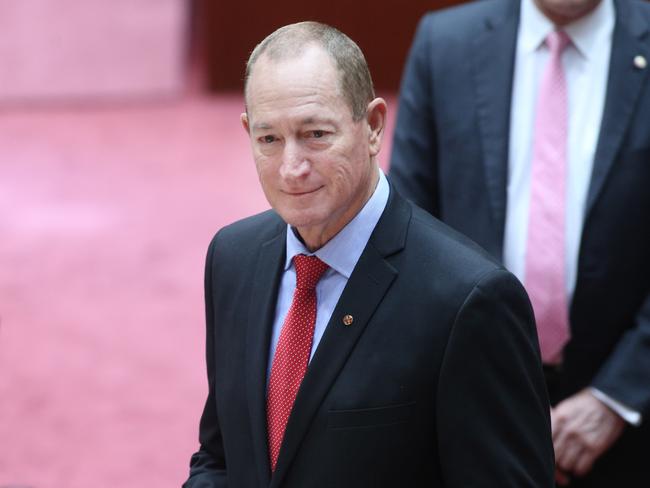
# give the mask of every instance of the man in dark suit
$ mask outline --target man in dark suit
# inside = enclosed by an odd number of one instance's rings
[[[407,64],[402,84],[390,172],[397,189],[417,204],[480,244],[523,281],[534,305],[544,357],[544,340],[550,341],[545,371],[553,408],[551,412],[558,482],[583,487],[650,487],[650,429],[646,419],[650,411],[650,105],[647,64],[650,57],[650,4],[633,0],[486,0],[426,15],[420,23]],[[555,294],[555,320],[547,320],[550,308],[535,300],[538,293]]]
[[[386,117],[385,101],[375,97],[365,60],[357,45],[339,31],[313,21],[283,27],[268,37],[252,52],[246,75],[246,110],[241,120],[250,138],[261,185],[273,209],[225,227],[214,238],[208,251],[205,279],[209,392],[200,424],[200,450],[192,457],[187,487],[443,487],[552,487],[553,461],[549,409],[530,304],[519,282],[472,242],[398,196],[376,164]]]

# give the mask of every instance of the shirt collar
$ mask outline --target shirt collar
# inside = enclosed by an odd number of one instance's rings
[[[292,264],[293,257],[298,254],[315,255],[331,268],[348,279],[351,274],[387,204],[390,191],[388,183],[383,171],[379,168],[379,181],[372,196],[357,215],[337,234],[322,247],[313,253],[309,251],[296,235],[291,227],[287,229],[285,270],[289,269]]]
[[[602,42],[611,42],[614,25],[615,15],[613,0],[602,0],[592,12],[563,28],[580,54],[585,58],[590,59],[597,55],[602,48]],[[519,28],[520,45],[525,53],[531,53],[541,47],[545,39],[555,26],[538,8],[533,0],[522,0]]]

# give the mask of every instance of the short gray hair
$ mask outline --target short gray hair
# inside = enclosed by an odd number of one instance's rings
[[[306,21],[285,26],[276,30],[259,43],[252,52],[247,62],[244,82],[246,91],[254,64],[263,53],[272,60],[276,61],[298,56],[303,53],[306,47],[314,44],[322,48],[330,55],[339,71],[339,83],[341,91],[351,110],[355,121],[361,120],[365,116],[368,104],[375,98],[375,94],[371,77],[364,55],[358,45],[347,36],[335,28],[325,24],[311,21]]]

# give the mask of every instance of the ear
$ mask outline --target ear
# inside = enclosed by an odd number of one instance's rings
[[[370,131],[369,136],[369,141],[370,155],[374,157],[379,153],[386,123],[387,105],[384,99],[380,98],[376,98],[370,102],[367,109],[366,118]]]
[[[240,118],[242,125],[247,133],[250,135],[250,130],[248,117],[246,112],[245,112],[240,115]]]

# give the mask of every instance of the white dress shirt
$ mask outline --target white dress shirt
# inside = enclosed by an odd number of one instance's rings
[[[593,12],[563,29],[572,41],[561,57],[568,87],[568,134],[566,215],[565,272],[567,297],[570,304],[576,280],[578,255],[588,191],[603,113],[614,23],[614,11],[612,0],[603,0]],[[532,0],[522,0],[516,52],[511,109],[507,202],[504,248],[504,264],[525,284],[525,263],[531,181],[531,171],[534,121],[539,84],[549,56],[544,40],[555,27],[537,8]]]
[[[603,0],[592,12],[575,22],[562,27],[572,41],[562,54],[562,63],[567,84],[568,119],[565,249],[565,284],[567,303],[571,303],[576,282],[579,251],[588,193],[596,149],[603,115],[615,18],[613,0]],[[515,65],[511,103],[507,200],[504,242],[504,264],[525,284],[525,265],[530,195],[534,119],[540,81],[549,57],[549,51],[543,40],[557,27],[537,8],[532,0],[522,0],[515,58]],[[592,393],[630,423],[637,425],[641,422],[641,415],[592,387]]]
[[[330,267],[316,285],[317,314],[310,360],[315,352],[338,301],[370,237],[386,206],[390,191],[387,179],[379,168],[379,181],[372,196],[357,215],[337,234],[321,248],[311,253],[298,238],[291,227],[287,229],[285,266],[280,285],[274,320],[267,373],[267,382],[269,377],[273,359],[283,324],[290,307],[296,285],[296,273],[292,258],[297,254],[314,255]]]

